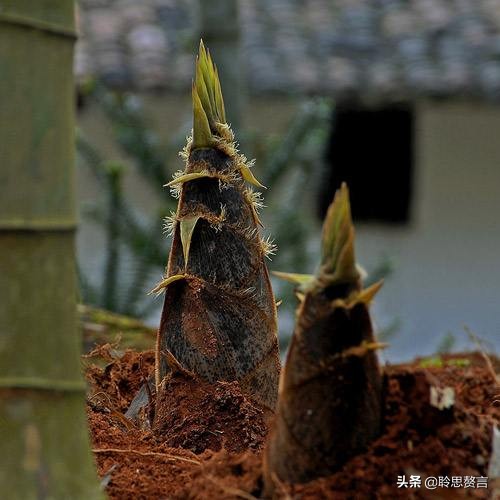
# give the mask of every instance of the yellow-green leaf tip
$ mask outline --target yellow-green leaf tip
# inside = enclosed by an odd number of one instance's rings
[[[342,283],[358,283],[360,279],[360,274],[355,262],[354,243],[354,227],[352,221],[349,197],[349,192],[346,184],[344,182],[336,193],[333,202],[329,207],[327,213],[323,226],[322,239],[322,255],[321,264],[317,278],[325,284]]]
[[[314,279],[314,275],[307,274],[289,273],[277,271],[272,271],[273,275],[283,280],[299,285],[306,285],[310,283]]]
[[[192,90],[193,104],[193,148],[210,147],[212,144],[212,136],[218,134],[217,124],[225,124],[226,122],[224,103],[219,79],[217,70],[212,60],[209,52],[205,47],[202,40],[200,40],[199,53],[196,62],[195,77]]]
[[[187,276],[183,274],[181,275],[175,275],[164,278],[149,292],[148,291],[148,295],[153,294],[160,294],[172,283],[179,280],[187,278],[185,277]]]
[[[192,237],[196,224],[200,218],[200,216],[194,216],[185,218],[180,221],[180,232],[181,240],[183,251],[185,266],[187,266],[189,257],[189,253]]]

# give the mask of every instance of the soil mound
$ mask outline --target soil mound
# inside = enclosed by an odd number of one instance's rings
[[[270,416],[243,395],[237,382],[208,384],[188,374],[176,373],[166,380],[162,398],[156,406],[154,393],[147,396],[151,400],[140,418],[132,421],[124,415],[132,400],[152,375],[154,368],[153,351],[139,353],[128,350],[121,353],[111,346],[104,346],[92,353],[105,361],[104,366],[88,365],[86,370],[90,388],[88,414],[94,451],[100,475],[110,499],[136,499],[189,498],[193,499],[258,498],[262,495],[261,461],[263,446]],[[304,499],[435,498],[488,498],[494,487],[490,478],[489,489],[441,488],[431,491],[424,488],[423,481],[428,476],[486,476],[491,453],[492,427],[500,423],[499,385],[492,369],[480,355],[472,353],[438,358],[433,361],[417,360],[412,364],[385,367],[385,397],[383,434],[363,453],[353,458],[337,474],[302,485],[280,487],[281,495]],[[410,490],[396,487],[400,475],[420,475],[423,486]],[[157,415],[151,413],[157,407]]]
[[[156,435],[171,447],[187,449],[199,454],[206,449],[218,451],[223,448],[233,454],[249,450],[254,451],[261,449],[267,433],[266,413],[243,395],[237,382],[210,384],[196,377],[176,373],[166,379],[162,394],[156,404],[156,414],[154,420],[153,430]]]

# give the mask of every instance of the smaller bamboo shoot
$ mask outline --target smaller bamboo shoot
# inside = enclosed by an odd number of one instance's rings
[[[381,408],[382,378],[375,351],[382,346],[375,341],[367,305],[380,287],[381,282],[367,289],[362,288],[361,275],[354,256],[354,230],[351,219],[348,189],[344,183],[330,206],[323,228],[321,265],[315,276],[280,273],[283,278],[297,282],[301,301],[297,313],[296,326],[282,376],[276,419],[265,450],[264,475],[267,494],[272,495],[277,484],[306,482],[339,470],[347,460],[361,451],[379,434],[381,423]]]

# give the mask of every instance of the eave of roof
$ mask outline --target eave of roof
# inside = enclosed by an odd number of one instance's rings
[[[422,96],[457,96],[500,100],[500,0],[421,0],[414,2],[399,0],[246,0],[240,2],[240,27],[242,50],[249,69],[247,75],[248,85],[252,93],[318,94],[331,95],[339,99],[357,97],[381,100],[413,99]],[[90,77],[98,77],[115,86],[140,89],[187,89],[191,82],[195,48],[198,41],[194,11],[197,3],[192,0],[144,0],[140,3],[130,0],[81,0],[79,6],[79,24],[81,36],[76,48],[75,71],[78,82]]]

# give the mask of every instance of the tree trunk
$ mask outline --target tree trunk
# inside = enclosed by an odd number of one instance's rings
[[[0,138],[1,189],[0,198],[0,273],[1,279],[0,318],[0,438],[3,459],[0,468],[0,490],[10,499],[50,498],[97,498],[101,496],[91,456],[84,408],[85,388],[80,372],[79,341],[77,334],[74,234],[75,226],[74,185],[74,133],[72,60],[75,36],[73,3],[66,0],[7,0],[2,2],[0,17]]]

